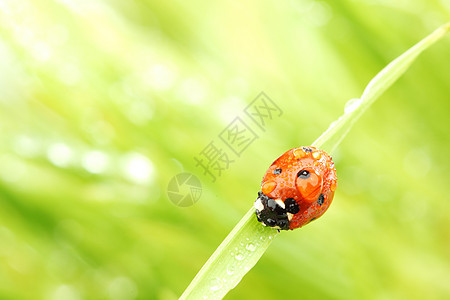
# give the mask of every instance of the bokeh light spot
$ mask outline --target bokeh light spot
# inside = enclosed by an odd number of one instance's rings
[[[51,295],[51,299],[54,300],[63,300],[61,299],[68,300],[80,300],[82,299],[77,289],[72,286],[68,285],[60,285],[55,289]]]
[[[107,155],[103,152],[96,150],[87,153],[83,156],[82,161],[82,165],[88,172],[96,174],[104,172],[108,165],[109,160]]]
[[[40,146],[38,140],[26,135],[20,135],[15,138],[15,139],[13,143],[13,147],[15,152],[19,155],[26,157],[34,157],[38,155],[40,150]]]
[[[152,119],[153,115],[153,110],[147,102],[143,101],[134,101],[129,106],[128,113],[127,111],[128,117],[128,119],[133,123],[137,125],[144,125],[146,124]]]
[[[35,59],[39,61],[44,62],[48,61],[53,55],[53,51],[51,47],[46,43],[42,42],[38,42],[31,46],[31,48],[32,54]]]
[[[148,183],[153,180],[154,167],[151,161],[145,156],[139,153],[132,153],[126,154],[123,158],[122,162],[122,166],[124,173],[125,177],[132,182],[140,184],[144,184]]]
[[[413,178],[421,179],[429,173],[432,163],[429,154],[425,150],[421,149],[413,149],[408,152],[408,154],[404,157],[403,162],[404,170]]]
[[[158,91],[163,91],[168,89],[172,87],[176,79],[177,75],[174,69],[167,66],[163,64],[156,64],[151,66],[150,66],[148,70],[143,74],[144,80],[145,83],[150,86],[154,89]]]
[[[130,278],[126,277],[117,277],[111,281],[107,287],[108,296],[112,300],[131,300],[136,298],[138,294],[138,290],[136,285]]]
[[[178,97],[184,101],[188,103],[197,105],[203,103],[205,100],[207,95],[207,91],[205,86],[203,82],[199,79],[195,78],[188,78],[183,80],[178,91]]]
[[[71,162],[73,157],[73,152],[66,144],[62,143],[54,143],[48,148],[47,155],[48,159],[55,165],[60,167],[64,167],[68,166]]]

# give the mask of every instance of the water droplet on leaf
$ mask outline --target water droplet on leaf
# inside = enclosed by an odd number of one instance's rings
[[[218,278],[213,278],[210,283],[210,290],[214,292],[215,292],[221,289],[222,287],[222,283],[220,279]]]
[[[249,243],[246,245],[246,249],[250,251],[255,251],[256,247],[253,243]]]
[[[237,260],[242,261],[245,257],[243,253],[242,252],[238,252],[235,257]]]
[[[229,265],[227,268],[227,274],[231,276],[232,275],[234,274],[235,270],[235,269],[234,265]]]
[[[352,99],[351,99],[345,104],[344,111],[345,114],[348,114],[352,112],[358,108],[362,102],[362,100],[358,98],[354,98]]]

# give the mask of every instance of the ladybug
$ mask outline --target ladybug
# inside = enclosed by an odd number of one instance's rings
[[[257,218],[263,225],[275,228],[279,230],[292,230],[303,226],[323,215],[330,205],[333,198],[337,183],[336,171],[332,159],[325,151],[312,147],[300,147],[289,150],[275,160],[264,175],[261,185],[261,191],[258,192],[258,196],[254,204]]]

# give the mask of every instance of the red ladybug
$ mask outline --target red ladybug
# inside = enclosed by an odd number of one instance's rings
[[[336,171],[331,158],[327,153],[314,147],[299,147],[288,151],[275,160],[264,175],[261,185],[261,189],[254,204],[258,221],[262,222],[262,224],[282,230],[291,230],[301,227],[318,218],[327,210],[330,205],[333,198],[336,187],[337,181]]]

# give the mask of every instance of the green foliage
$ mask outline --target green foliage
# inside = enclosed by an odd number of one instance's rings
[[[253,207],[247,213],[222,243],[203,267],[183,294],[180,299],[221,299],[240,282],[242,278],[256,263],[268,248],[278,231],[271,228],[265,228],[256,221]],[[450,23],[442,26],[389,64],[371,80],[360,98],[350,100],[346,103],[344,113],[339,119],[333,122],[330,126],[312,145],[316,147],[325,149],[330,152],[336,148],[357,120],[374,101],[404,73],[421,52],[432,45],[450,30]]]
[[[275,157],[292,147],[310,144],[341,113],[345,100],[360,94],[370,78],[395,57],[450,18],[450,8],[445,1],[310,1],[145,1],[0,0],[0,299],[112,299],[177,299],[202,266],[256,198],[262,175]],[[422,54],[405,75],[376,102],[333,153],[340,182],[332,207],[320,220],[289,234],[280,234],[256,266],[227,295],[228,299],[281,298],[326,299],[449,299],[450,257],[450,202],[446,188],[450,169],[448,127],[450,83],[449,38],[443,40]],[[263,90],[283,111],[283,115],[267,124],[265,131],[257,131],[258,139],[242,153],[214,183],[196,164],[195,157]],[[203,184],[202,197],[194,206],[175,207],[165,194],[169,180],[182,171],[195,174]]]

